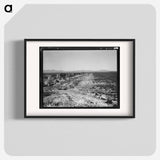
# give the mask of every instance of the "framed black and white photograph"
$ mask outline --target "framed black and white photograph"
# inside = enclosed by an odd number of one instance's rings
[[[135,59],[135,39],[52,39],[25,39],[25,117],[45,117],[92,117],[133,118],[135,117],[135,97],[134,92],[135,84],[134,79],[135,71],[134,67]]]

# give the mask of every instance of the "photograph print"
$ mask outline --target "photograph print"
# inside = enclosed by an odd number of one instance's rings
[[[109,109],[120,109],[120,98],[119,94],[120,90],[119,69],[119,65],[120,47],[40,47],[40,109],[79,109],[83,108],[90,109],[102,108]]]

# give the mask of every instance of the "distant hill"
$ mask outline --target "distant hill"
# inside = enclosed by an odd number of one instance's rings
[[[71,71],[57,70],[44,70],[44,73],[69,73],[74,72],[72,73],[86,72],[117,72],[115,71],[101,70],[96,71],[90,70],[79,70]]]

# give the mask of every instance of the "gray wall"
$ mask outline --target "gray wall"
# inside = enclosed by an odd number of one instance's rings
[[[5,29],[5,117],[5,149],[8,154],[15,155],[103,155],[151,155],[155,150],[155,100],[155,37],[156,33],[155,26],[155,11],[153,7],[148,5],[27,5],[6,24]],[[24,45],[23,40],[25,38],[109,38],[136,38],[136,118],[134,119],[76,119],[23,119],[24,105],[24,53],[23,49]]]

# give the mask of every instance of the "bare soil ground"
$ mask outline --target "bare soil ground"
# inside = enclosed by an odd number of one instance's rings
[[[117,107],[118,100],[117,93],[117,77],[116,72],[112,73],[108,72],[104,73],[70,73],[56,74],[58,73],[44,75],[43,90],[43,107],[95,107]]]

